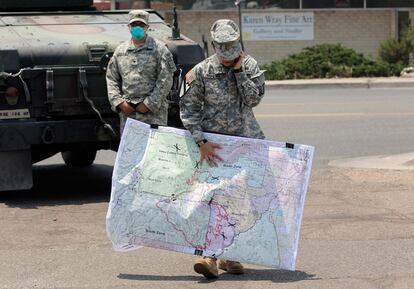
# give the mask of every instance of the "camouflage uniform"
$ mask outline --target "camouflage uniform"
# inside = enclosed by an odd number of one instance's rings
[[[186,94],[181,98],[181,118],[184,125],[192,134],[196,142],[204,139],[202,131],[214,132],[254,138],[264,138],[264,135],[253,113],[253,107],[259,104],[264,94],[264,78],[263,73],[259,69],[256,61],[251,56],[245,55],[242,72],[234,73],[233,69],[229,69],[221,65],[216,55],[214,55],[195,66],[187,77],[190,87]]]
[[[257,62],[250,55],[245,55],[241,71],[236,71],[232,68],[228,68],[220,63],[218,56],[224,59],[236,59],[240,54],[240,47],[238,27],[232,20],[218,20],[212,27],[211,31],[214,44],[217,53],[197,65],[185,76],[189,89],[181,99],[180,104],[181,109],[180,113],[183,124],[192,133],[194,140],[198,142],[204,139],[203,131],[263,139],[264,135],[253,113],[253,107],[257,106],[263,97],[265,80],[263,72],[259,70]]]
[[[240,54],[241,50],[239,38],[240,34],[237,26],[232,20],[222,19],[215,22],[210,30],[216,52],[215,54],[198,64],[185,76],[189,88],[186,94],[181,98],[180,105],[181,109],[180,113],[183,124],[192,134],[196,143],[204,139],[203,131],[220,133],[255,138],[264,138],[264,135],[253,113],[253,107],[259,104],[264,94],[264,74],[260,71],[256,61],[249,55],[244,56],[242,67],[241,71],[236,71],[232,68],[228,68],[221,64],[218,56],[223,59],[236,59]]]
[[[239,69],[241,53],[240,36],[237,25],[231,20],[224,19],[216,21],[211,28],[211,35],[216,53],[212,56],[195,66],[186,76],[186,81],[189,87],[185,95],[180,100],[180,116],[185,127],[191,132],[195,142],[199,144],[202,158],[208,160],[209,154],[203,156],[201,141],[205,139],[203,132],[210,132],[247,137],[264,139],[264,135],[253,113],[253,108],[259,104],[264,94],[264,86],[265,82],[263,72],[259,70],[257,62],[250,55],[243,55],[243,60]],[[219,260],[218,266],[215,258],[208,257],[195,260],[194,271],[208,278],[218,278],[218,268],[225,270],[231,274],[243,274],[244,269],[241,263],[228,260]],[[221,63],[220,58],[223,63],[233,67],[227,67]]]
[[[147,36],[146,42],[142,46],[137,46],[130,40],[123,43],[116,49],[112,58],[108,65],[106,77],[108,90],[108,95],[109,101],[113,110],[117,112],[117,106],[123,102],[126,101],[135,106],[142,102],[148,107],[149,111],[145,114],[138,112],[132,113],[129,117],[151,124],[167,125],[168,103],[166,98],[172,86],[173,80],[173,73],[176,69],[172,55],[165,45],[149,36]],[[122,131],[127,118],[123,113],[119,113],[121,122],[121,131]]]

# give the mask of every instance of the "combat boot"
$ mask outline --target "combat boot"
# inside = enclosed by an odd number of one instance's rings
[[[201,258],[197,259],[195,264],[194,265],[194,271],[205,276],[205,277],[210,279],[217,278],[218,278],[218,270],[216,261],[217,259],[216,258],[204,257],[205,258]]]
[[[219,269],[226,271],[231,274],[244,274],[244,269],[243,265],[239,262],[227,260],[219,260],[219,264],[218,265]]]

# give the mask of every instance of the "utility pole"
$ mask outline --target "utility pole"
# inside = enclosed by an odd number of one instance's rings
[[[235,4],[238,8],[239,25],[240,35],[240,41],[243,52],[245,50],[244,47],[242,29],[242,22],[241,7],[241,3],[245,0],[236,0],[235,3]]]
[[[180,35],[180,31],[178,23],[178,17],[176,9],[176,1],[173,1],[174,6],[173,7],[173,15],[172,32],[172,39],[178,40],[176,39],[182,39]]]

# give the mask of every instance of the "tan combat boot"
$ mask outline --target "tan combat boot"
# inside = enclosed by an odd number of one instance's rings
[[[203,275],[207,278],[211,279],[216,278],[218,278],[218,270],[216,260],[216,258],[204,257],[205,258],[201,258],[197,259],[195,265],[194,263],[194,268],[195,272],[196,272]]]
[[[219,264],[218,265],[219,269],[226,271],[231,274],[244,274],[244,269],[243,265],[239,262],[227,260],[219,260]]]

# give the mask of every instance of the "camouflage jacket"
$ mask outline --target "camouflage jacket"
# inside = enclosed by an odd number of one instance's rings
[[[167,125],[168,103],[166,98],[170,91],[173,81],[173,73],[176,69],[172,55],[165,45],[151,37],[147,36],[146,42],[140,46],[135,46],[131,40],[126,41],[117,47],[108,65],[106,76],[109,101],[113,110],[117,112],[116,107],[124,101],[128,102],[135,105],[142,102],[151,110],[145,114],[137,112],[132,117],[147,123],[165,125]]]
[[[245,54],[241,72],[237,72],[222,65],[215,54],[197,65],[186,75],[186,80],[189,88],[185,95],[181,97],[180,106],[180,113],[183,124],[192,134],[195,141],[197,142],[204,139],[203,131],[255,138],[264,138],[264,135],[253,113],[253,107],[258,105],[264,94],[264,88],[265,82],[263,72],[259,70],[258,63],[251,57]]]

